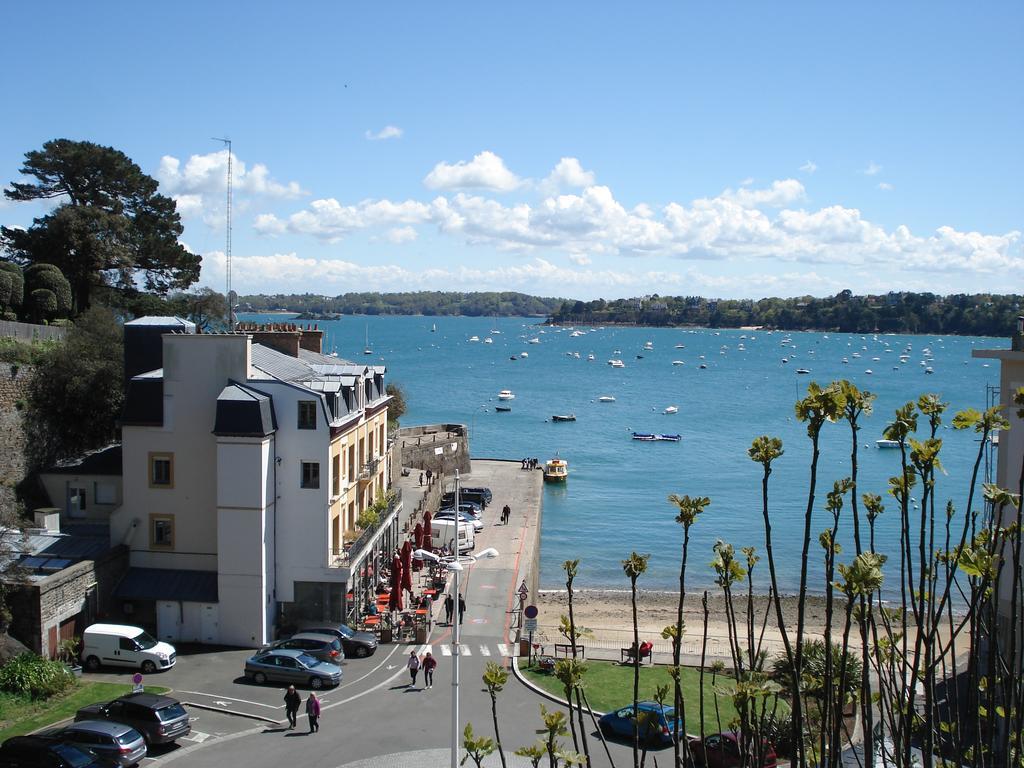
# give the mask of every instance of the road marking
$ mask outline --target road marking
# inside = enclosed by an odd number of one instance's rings
[[[459,647],[461,655],[468,656],[472,655],[471,648],[467,645],[461,643]]]
[[[478,587],[476,588],[483,589],[496,589],[496,586],[492,584],[487,584],[489,585],[478,585]]]
[[[452,654],[451,646],[447,645],[443,645],[441,648],[443,656],[450,657]]]
[[[508,657],[512,655],[509,650],[508,645],[504,643],[498,643],[497,648],[500,656],[504,657]]]
[[[197,743],[201,743],[210,738],[210,734],[199,732],[193,731],[187,736],[182,739],[193,741]]]
[[[433,650],[432,645],[428,644],[424,644],[420,649],[420,654],[424,654],[429,653],[433,654]]]
[[[481,645],[480,648],[480,652],[482,656],[489,656],[491,655],[490,650],[486,645]]]
[[[213,703],[218,706],[222,706],[227,707],[239,702],[264,707],[270,709],[281,709],[284,705],[272,705],[238,698],[228,697],[222,694],[198,692],[199,691],[178,690],[177,693],[202,696],[209,698],[223,697],[223,699],[215,700]]]
[[[475,618],[471,620],[471,623],[476,624],[486,624],[488,619],[484,618]]]

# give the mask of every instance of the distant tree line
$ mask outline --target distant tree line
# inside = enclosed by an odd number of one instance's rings
[[[416,315],[439,316],[549,316],[563,304],[563,299],[540,297],[514,292],[459,292],[419,291],[418,292],[376,293],[370,292],[348,293],[333,297],[309,294],[275,295],[269,296],[257,295],[240,297],[239,310],[259,312],[274,310],[284,310],[301,313],[311,317],[328,317],[334,315]]]
[[[880,295],[855,296],[849,289],[830,297],[767,298],[759,300],[708,299],[697,296],[648,296],[626,299],[564,302],[550,315],[549,322],[556,324],[631,324],[649,326],[743,327],[759,326],[789,330],[826,330],[844,332],[918,333],[1006,336],[1013,334],[1022,304],[1021,295],[961,294],[942,296],[931,293],[894,292]]]

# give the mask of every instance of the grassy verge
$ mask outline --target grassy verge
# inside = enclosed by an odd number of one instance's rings
[[[609,712],[632,703],[633,668],[609,662],[587,661],[584,678],[586,694],[591,707],[597,711]],[[736,713],[730,697],[724,694],[716,694],[714,687],[728,687],[729,679],[720,675],[713,686],[711,672],[704,672],[704,728],[707,733],[722,731]],[[698,669],[684,667],[681,678],[683,699],[685,703],[686,731],[699,734],[700,728],[700,673]],[[665,667],[641,667],[639,685],[639,699],[652,700],[657,685],[669,685],[669,692],[666,702],[671,706],[673,682]],[[521,665],[521,670],[526,678],[546,691],[564,699],[564,691],[560,682],[552,675],[540,672],[536,667],[530,668]],[[716,698],[718,705],[718,715],[715,709]]]
[[[77,685],[62,695],[43,701],[33,701],[27,698],[0,691],[0,742],[10,737],[29,733],[69,717],[73,718],[76,711],[83,706],[112,699],[131,691],[133,686],[129,684],[79,681]],[[157,686],[147,686],[146,691],[150,693],[164,693],[169,689]]]

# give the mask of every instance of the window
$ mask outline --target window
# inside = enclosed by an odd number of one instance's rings
[[[315,430],[317,428],[316,413],[316,401],[298,401],[298,429],[311,429]]]
[[[318,462],[301,462],[301,488],[318,489],[320,486],[320,466]]]
[[[116,504],[116,486],[113,482],[94,482],[94,500],[96,504],[111,505]]]
[[[150,514],[150,545],[154,547],[173,548],[174,544],[174,518],[171,516]]]
[[[332,495],[336,497],[340,495],[341,475],[341,459],[340,454],[335,454],[332,459]]]
[[[374,457],[374,433],[371,431],[368,436],[368,448],[366,458],[367,462],[371,462]]]
[[[174,483],[173,461],[174,459],[173,454],[167,453],[149,453],[149,487],[154,488],[172,488]]]
[[[134,651],[138,650],[136,645],[132,639],[123,637],[119,639],[119,650]]]

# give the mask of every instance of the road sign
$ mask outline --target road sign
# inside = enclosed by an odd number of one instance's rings
[[[524,629],[528,632],[533,632],[537,630],[538,626],[538,620],[535,618],[527,618],[524,623]]]
[[[143,675],[137,672],[132,676],[132,682],[137,685],[143,683]]]
[[[529,593],[529,590],[526,584],[525,579],[521,584],[519,588],[518,593],[521,599],[525,601]]]
[[[537,607],[534,605],[529,605],[524,610],[524,614],[527,619],[535,619],[538,615],[539,612]]]

